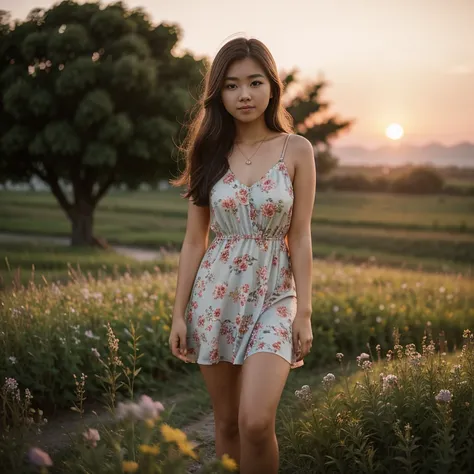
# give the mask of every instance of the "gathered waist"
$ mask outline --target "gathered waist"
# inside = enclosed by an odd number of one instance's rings
[[[285,239],[285,235],[281,234],[276,236],[267,236],[260,234],[227,234],[217,233],[214,239],[215,241],[222,240],[247,240],[245,239],[254,240],[261,240],[265,241],[270,240],[276,240],[281,241]]]

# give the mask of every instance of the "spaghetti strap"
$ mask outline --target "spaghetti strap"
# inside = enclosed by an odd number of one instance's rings
[[[281,161],[283,161],[285,156],[286,150],[291,134],[287,134],[287,136],[285,140],[281,155],[280,160]]]

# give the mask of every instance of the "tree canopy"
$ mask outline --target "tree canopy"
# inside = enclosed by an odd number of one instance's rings
[[[1,140],[0,180],[25,181],[36,175],[47,183],[71,222],[73,231],[72,242],[78,244],[91,244],[93,212],[99,201],[113,184],[122,183],[132,189],[143,183],[153,184],[169,175],[171,153],[186,110],[191,106],[192,94],[202,77],[200,71],[202,64],[189,54],[176,58],[172,53],[181,33],[177,25],[153,25],[142,8],[128,10],[121,2],[106,6],[95,3],[78,4],[72,1],[65,1],[48,10],[34,9],[25,21],[9,26],[9,18],[4,11],[0,18],[2,24],[0,42],[1,54],[0,85],[3,97]],[[61,186],[62,181],[72,184],[73,196],[69,197]]]
[[[98,2],[81,4],[67,0],[48,9],[33,9],[25,20],[12,22],[8,13],[0,10],[0,88],[2,96],[0,103],[0,182],[28,182],[35,175],[47,184],[72,224],[72,245],[94,245],[93,228],[94,210],[112,186],[124,185],[130,189],[136,189],[142,184],[156,185],[162,179],[168,180],[176,165],[173,155],[186,114],[198,94],[198,87],[201,83],[205,60],[198,61],[189,53],[178,57],[173,53],[180,39],[181,31],[177,25],[154,25],[142,8],[129,9],[121,2],[105,5]],[[320,81],[308,84],[296,94],[286,94],[288,101],[287,107],[295,122],[297,132],[306,137],[315,146],[318,170],[322,175],[338,164],[330,149],[330,141],[352,124],[327,114],[328,104],[321,101],[320,92],[327,84]],[[282,78],[288,86],[298,83],[296,70]],[[64,184],[69,184],[73,192],[67,193]]]

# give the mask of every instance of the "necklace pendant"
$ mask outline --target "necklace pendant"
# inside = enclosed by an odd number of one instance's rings
[[[252,163],[248,158],[245,163],[248,165],[251,165]]]

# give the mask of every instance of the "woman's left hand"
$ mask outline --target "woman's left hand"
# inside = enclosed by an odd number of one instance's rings
[[[311,320],[311,316],[305,315],[298,315],[298,312],[293,322],[292,328],[293,346],[295,353],[297,357],[297,362],[301,360],[309,353],[312,346],[313,337],[312,332]]]

